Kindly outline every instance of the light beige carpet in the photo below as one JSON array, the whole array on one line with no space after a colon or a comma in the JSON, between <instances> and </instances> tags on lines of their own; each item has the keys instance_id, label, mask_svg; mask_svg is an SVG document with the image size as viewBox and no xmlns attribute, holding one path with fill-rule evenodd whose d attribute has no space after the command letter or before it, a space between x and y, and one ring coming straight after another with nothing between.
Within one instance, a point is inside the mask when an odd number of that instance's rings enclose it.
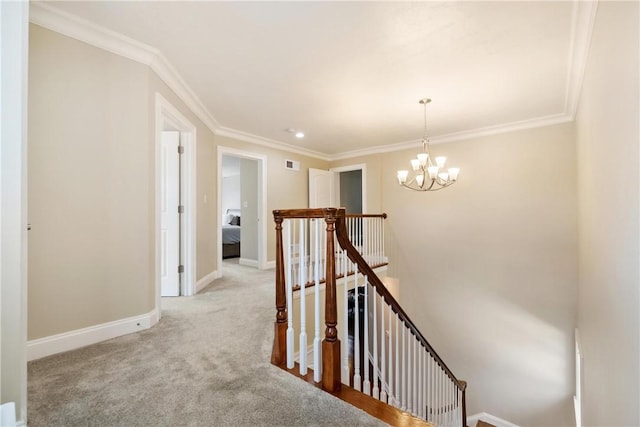
<instances>
[{"instance_id":1,"label":"light beige carpet","mask_svg":"<svg viewBox=\"0 0 640 427\"><path fill-rule=\"evenodd\" d=\"M31 427L71 426L146 426L377 426L386 424L273 366L269 363L275 317L273 271L260 271L242 266L224 263L224 278L217 280L196 296L162 299L163 315L159 324L149 330L121 337L80 349L31 362L28 367L28 420Z\"/></svg>"}]
</instances>

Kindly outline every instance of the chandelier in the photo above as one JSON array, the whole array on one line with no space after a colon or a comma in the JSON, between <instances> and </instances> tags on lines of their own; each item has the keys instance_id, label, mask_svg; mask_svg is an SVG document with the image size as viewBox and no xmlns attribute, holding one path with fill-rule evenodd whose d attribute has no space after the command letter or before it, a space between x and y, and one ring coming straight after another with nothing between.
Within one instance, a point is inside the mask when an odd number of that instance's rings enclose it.
<instances>
[{"instance_id":1,"label":"chandelier","mask_svg":"<svg viewBox=\"0 0 640 427\"><path fill-rule=\"evenodd\" d=\"M444 167L446 161L446 157L440 156L432 158L429 150L429 141L427 134L426 105L432 101L428 98L424 98L418 102L424 106L424 134L422 139L423 151L417 155L417 159L412 159L411 163L415 176L408 181L409 174L409 170L399 170L397 173L397 178L400 185L415 191L436 191L454 184L457 180L460 168L449 168L445 172Z\"/></svg>"}]
</instances>

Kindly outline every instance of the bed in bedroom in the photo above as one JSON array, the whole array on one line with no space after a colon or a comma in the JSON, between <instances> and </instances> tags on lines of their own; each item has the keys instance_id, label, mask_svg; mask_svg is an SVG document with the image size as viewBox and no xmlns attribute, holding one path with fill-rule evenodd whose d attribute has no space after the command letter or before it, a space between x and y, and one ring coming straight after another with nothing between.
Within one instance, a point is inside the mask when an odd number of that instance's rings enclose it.
<instances>
[{"instance_id":1,"label":"bed in bedroom","mask_svg":"<svg viewBox=\"0 0 640 427\"><path fill-rule=\"evenodd\" d=\"M241 238L240 211L239 209L227 209L224 223L222 227L222 241L223 245L222 250L222 255L223 259L238 257L240 256L240 242Z\"/></svg>"}]
</instances>

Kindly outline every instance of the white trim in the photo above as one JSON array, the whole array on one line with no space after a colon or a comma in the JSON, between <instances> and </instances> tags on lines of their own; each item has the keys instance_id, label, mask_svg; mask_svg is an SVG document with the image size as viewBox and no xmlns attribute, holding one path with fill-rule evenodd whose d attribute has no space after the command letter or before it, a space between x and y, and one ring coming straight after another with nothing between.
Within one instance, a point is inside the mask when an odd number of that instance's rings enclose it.
<instances>
[{"instance_id":1,"label":"white trim","mask_svg":"<svg viewBox=\"0 0 640 427\"><path fill-rule=\"evenodd\" d=\"M213 132L219 125L199 99L162 53L158 49L69 13L43 2L30 2L30 21L33 23L110 52L149 66L181 99L194 114Z\"/></svg>"},{"instance_id":2,"label":"white trim","mask_svg":"<svg viewBox=\"0 0 640 427\"><path fill-rule=\"evenodd\" d=\"M259 268L259 262L256 260L248 259L244 258L240 258L238 262L241 265L257 268Z\"/></svg>"},{"instance_id":3,"label":"white trim","mask_svg":"<svg viewBox=\"0 0 640 427\"><path fill-rule=\"evenodd\" d=\"M181 248L182 259L185 267L183 279L181 285L181 294L187 296L194 295L196 291L196 176L196 127L160 94L156 92L155 99L155 216L155 254L156 310L161 314L161 287L160 270L161 266L160 247L160 179L160 148L162 132L166 124L181 131L181 145L185 146L181 180L184 210L181 233L182 231L183 241Z\"/></svg>"},{"instance_id":4,"label":"white trim","mask_svg":"<svg viewBox=\"0 0 640 427\"><path fill-rule=\"evenodd\" d=\"M302 155L327 161L330 159L330 156L324 153L299 147L275 140L255 135L245 132L221 126L216 129L214 133L217 135L227 137L246 142L292 153L300 154Z\"/></svg>"},{"instance_id":5,"label":"white trim","mask_svg":"<svg viewBox=\"0 0 640 427\"><path fill-rule=\"evenodd\" d=\"M457 132L438 136L430 137L430 143L433 145L459 141L517 131L549 126L570 122L574 119L568 114L562 113L554 115L538 118L530 119L465 131ZM400 151L414 148L418 148L422 146L422 140L413 140L404 142L351 151L329 156L329 161L334 161L375 154Z\"/></svg>"},{"instance_id":6,"label":"white trim","mask_svg":"<svg viewBox=\"0 0 640 427\"><path fill-rule=\"evenodd\" d=\"M196 293L198 293L208 285L215 280L220 277L217 270L214 270L200 279L196 282Z\"/></svg>"},{"instance_id":7,"label":"white trim","mask_svg":"<svg viewBox=\"0 0 640 427\"><path fill-rule=\"evenodd\" d=\"M367 176L366 171L366 163L362 163L360 164L350 165L331 168L329 170L337 173L357 170L361 170L361 186L362 208L362 213L364 214L368 212L367 205L367 189L366 180ZM340 195L339 188L336 193L338 196ZM339 186L339 178L337 181ZM339 205L340 204L338 199L337 201Z\"/></svg>"},{"instance_id":8,"label":"white trim","mask_svg":"<svg viewBox=\"0 0 640 427\"><path fill-rule=\"evenodd\" d=\"M27 2L12 2L0 1L0 37L2 41L0 51L0 168L0 356L3 370L0 374L3 402L10 401L15 403L15 419L19 425L25 425L27 418L27 325L28 261L27 216L28 182L27 178L28 114L28 95L29 11Z\"/></svg>"},{"instance_id":9,"label":"white trim","mask_svg":"<svg viewBox=\"0 0 640 427\"><path fill-rule=\"evenodd\" d=\"M147 329L156 324L159 319L158 312L154 309L148 313L105 323L85 328L28 341L27 344L27 360L30 361L66 351L72 350L117 337Z\"/></svg>"},{"instance_id":10,"label":"white trim","mask_svg":"<svg viewBox=\"0 0 640 427\"><path fill-rule=\"evenodd\" d=\"M592 0L590 1L575 1L573 7L572 28L572 32L569 50L569 65L566 78L565 106L565 110L574 121L577 112L581 90L587 63L588 56L595 20L598 4L598 0Z\"/></svg>"},{"instance_id":11,"label":"white trim","mask_svg":"<svg viewBox=\"0 0 640 427\"><path fill-rule=\"evenodd\" d=\"M476 423L481 420L494 425L497 427L520 427L517 425L497 417L484 412L483 412L467 417L467 421L466 425L471 427L475 427Z\"/></svg>"},{"instance_id":12,"label":"white trim","mask_svg":"<svg viewBox=\"0 0 640 427\"><path fill-rule=\"evenodd\" d=\"M258 161L258 174L260 181L258 191L258 258L256 267L260 269L267 269L268 262L266 261L267 251L267 225L268 221L267 210L267 156L265 155L223 146L217 146L217 208L216 212L220 213L222 209L222 157L225 155L251 159ZM218 260L217 265L222 266L222 229L221 220L217 221ZM222 270L219 275L222 277Z\"/></svg>"},{"instance_id":13,"label":"white trim","mask_svg":"<svg viewBox=\"0 0 640 427\"><path fill-rule=\"evenodd\" d=\"M575 328L575 337L574 335L575 343L575 383L574 406L574 411L576 427L582 427L582 394L583 360L581 342L580 336L578 328Z\"/></svg>"},{"instance_id":14,"label":"white trim","mask_svg":"<svg viewBox=\"0 0 640 427\"><path fill-rule=\"evenodd\" d=\"M332 161L356 157L397 151L420 146L421 141L410 141L333 154L322 153L223 126L218 123L160 50L74 15L42 2L31 2L31 22L113 53L150 66L158 75L182 100L195 115L215 134L272 148L328 161ZM569 122L574 120L577 109L597 7L597 1L574 1L572 34L568 56L569 66L566 79L564 109L562 113L444 135L430 138L432 144L451 142Z\"/></svg>"},{"instance_id":15,"label":"white trim","mask_svg":"<svg viewBox=\"0 0 640 427\"><path fill-rule=\"evenodd\" d=\"M270 261L265 262L263 270L264 269L274 269L276 265L276 261L274 260Z\"/></svg>"}]
</instances>

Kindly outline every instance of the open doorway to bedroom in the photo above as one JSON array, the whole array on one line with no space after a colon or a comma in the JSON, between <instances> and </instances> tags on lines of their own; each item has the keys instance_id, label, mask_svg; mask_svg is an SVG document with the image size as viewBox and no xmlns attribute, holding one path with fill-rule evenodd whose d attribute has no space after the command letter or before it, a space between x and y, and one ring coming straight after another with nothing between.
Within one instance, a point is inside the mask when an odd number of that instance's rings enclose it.
<instances>
[{"instance_id":1,"label":"open doorway to bedroom","mask_svg":"<svg viewBox=\"0 0 640 427\"><path fill-rule=\"evenodd\" d=\"M218 147L218 182L219 242L219 267L220 275L224 274L224 264L233 263L264 269L266 252L264 245L266 241L266 231L263 226L264 211L265 205L264 174L266 160L263 156L225 147Z\"/></svg>"}]
</instances>

